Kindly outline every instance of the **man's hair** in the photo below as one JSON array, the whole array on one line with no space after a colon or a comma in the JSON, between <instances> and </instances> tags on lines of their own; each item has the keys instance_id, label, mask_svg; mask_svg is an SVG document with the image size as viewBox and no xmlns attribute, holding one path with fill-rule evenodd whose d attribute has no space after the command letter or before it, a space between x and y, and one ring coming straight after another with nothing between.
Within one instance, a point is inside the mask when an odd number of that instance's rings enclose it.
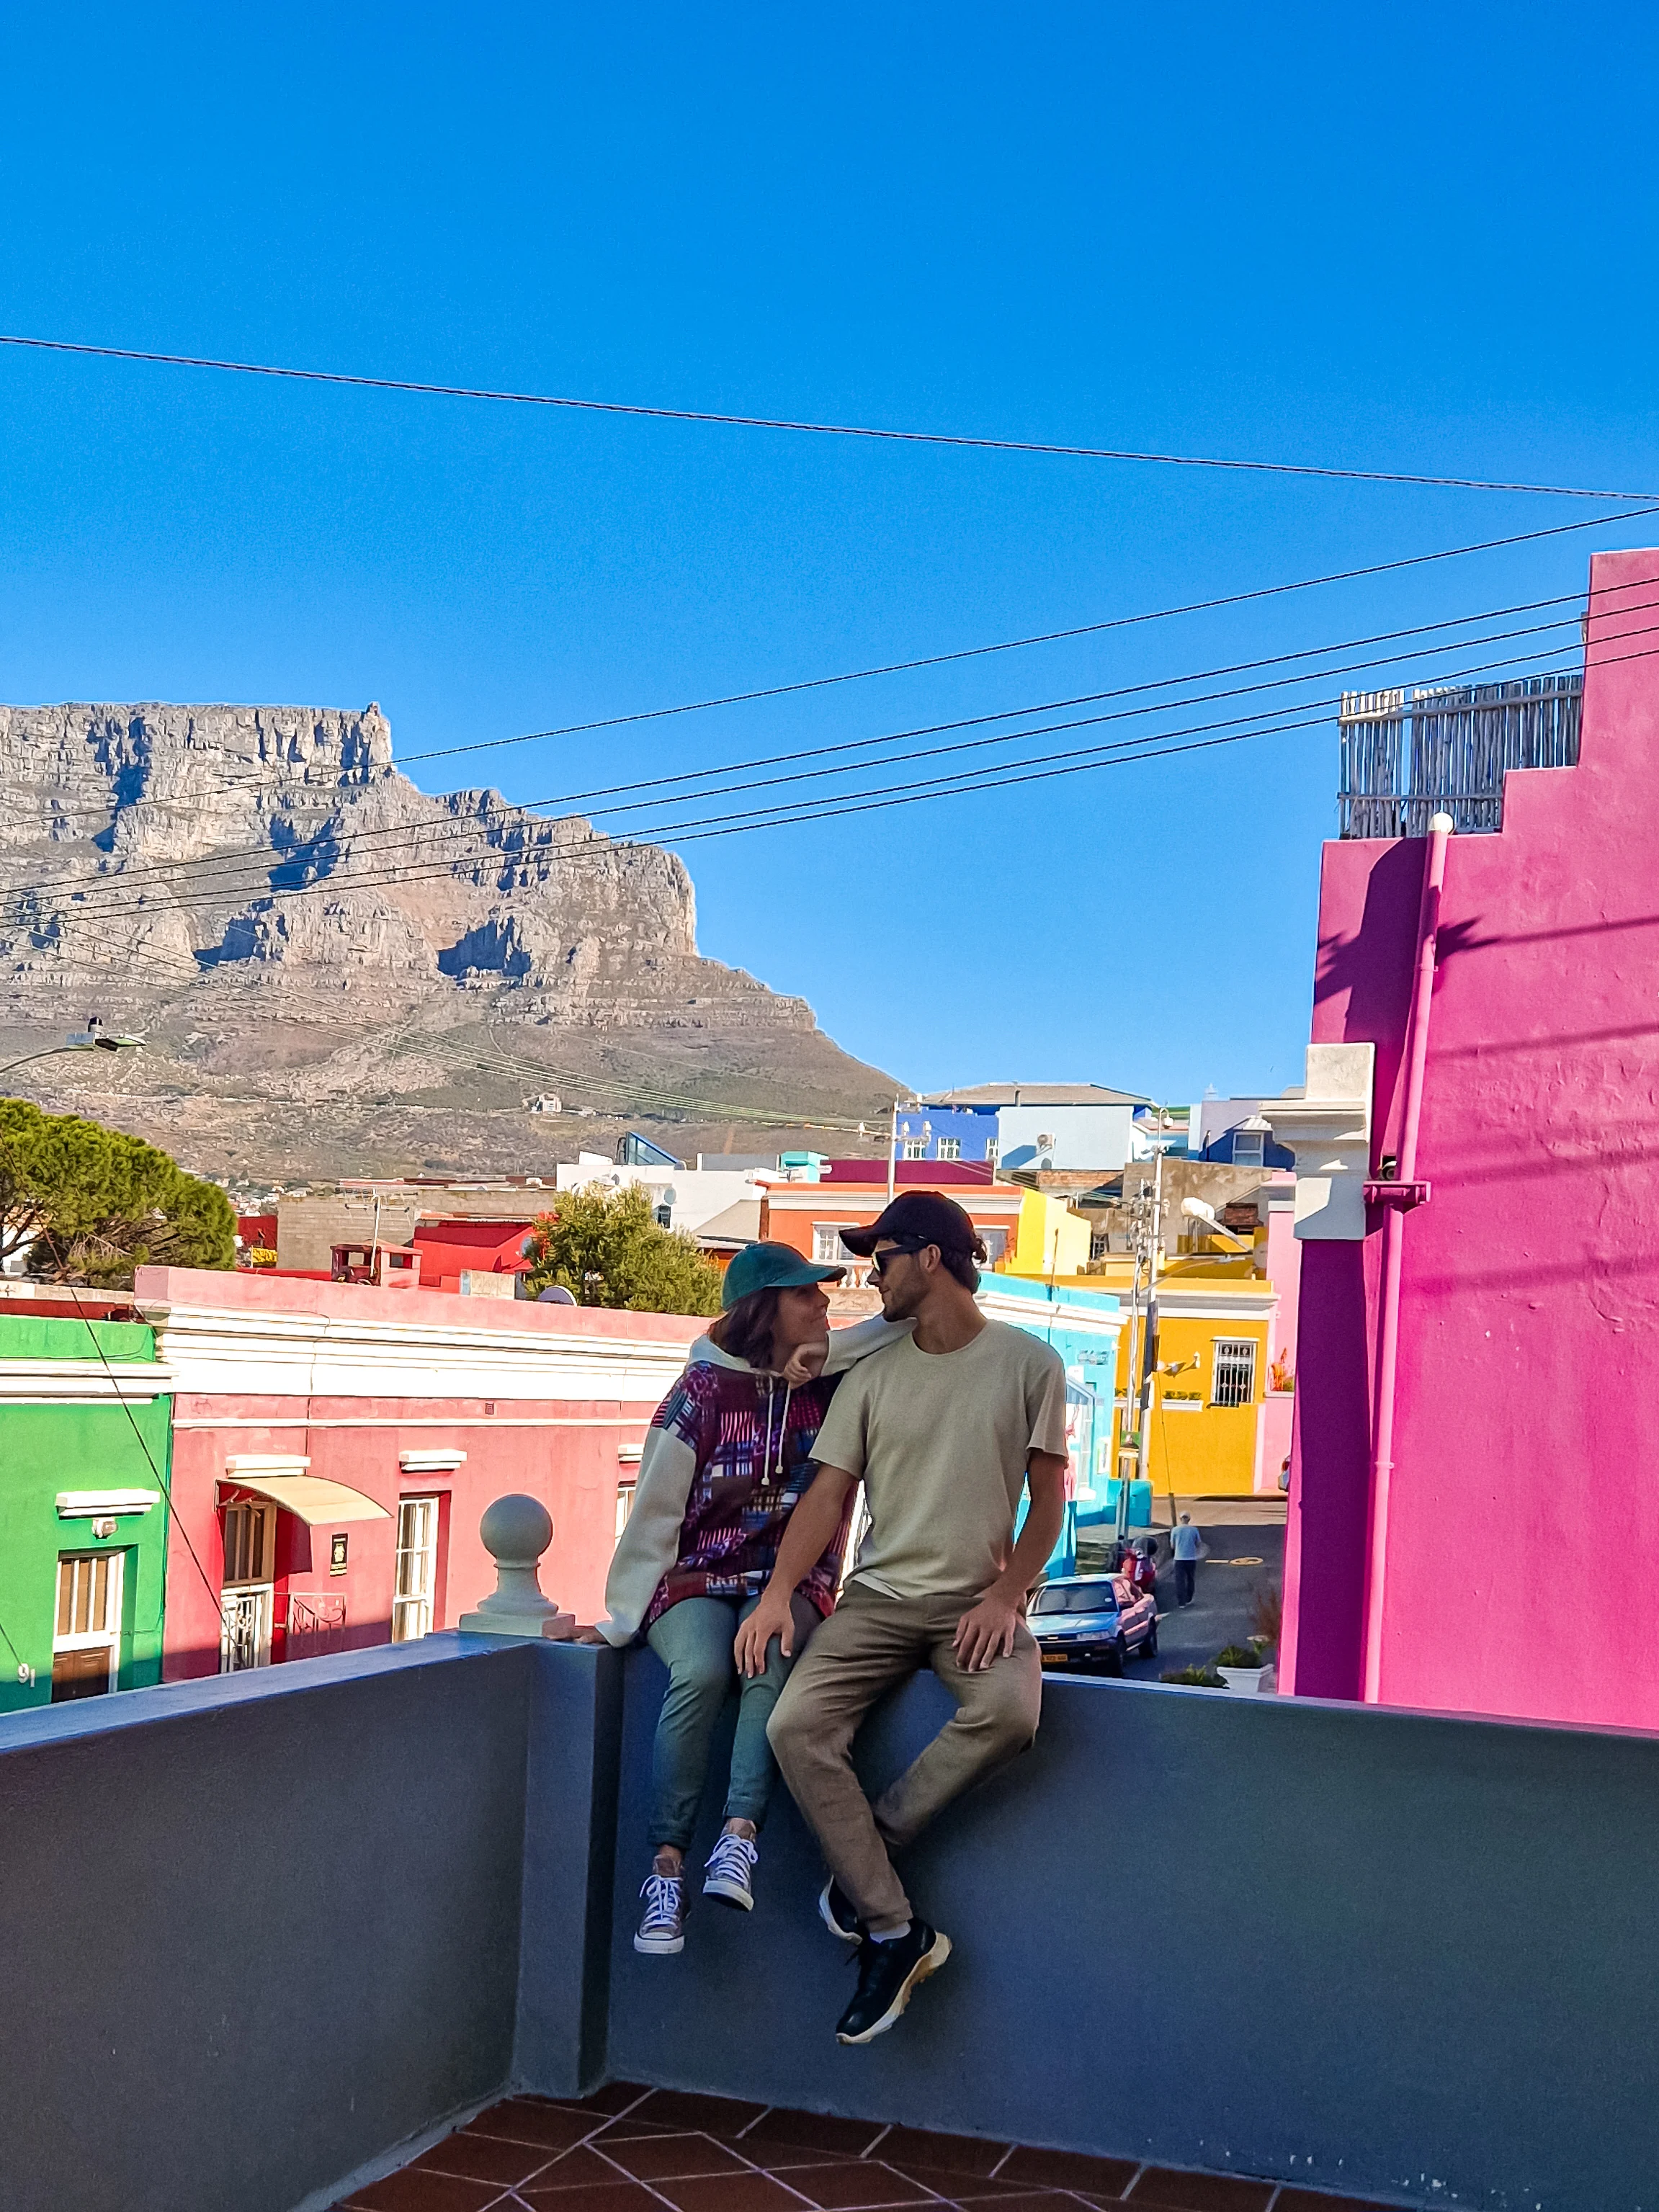
<instances>
[{"instance_id":1,"label":"man's hair","mask_svg":"<svg viewBox=\"0 0 1659 2212\"><path fill-rule=\"evenodd\" d=\"M756 1367L770 1368L773 1364L773 1337L778 1313L780 1290L775 1286L765 1286L738 1300L715 1320L708 1332L712 1340L724 1352Z\"/></svg>"},{"instance_id":2,"label":"man's hair","mask_svg":"<svg viewBox=\"0 0 1659 2212\"><path fill-rule=\"evenodd\" d=\"M970 1293L978 1290L980 1279L975 1262L975 1255L981 1259L986 1255L982 1241L976 1238L973 1254L953 1248L939 1247L941 1265Z\"/></svg>"}]
</instances>

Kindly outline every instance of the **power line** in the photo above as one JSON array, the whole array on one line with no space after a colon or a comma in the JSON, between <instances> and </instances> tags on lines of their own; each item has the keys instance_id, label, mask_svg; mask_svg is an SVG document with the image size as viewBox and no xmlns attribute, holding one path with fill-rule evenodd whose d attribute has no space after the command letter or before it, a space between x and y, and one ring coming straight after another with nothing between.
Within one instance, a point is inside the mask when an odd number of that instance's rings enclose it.
<instances>
[{"instance_id":1,"label":"power line","mask_svg":"<svg viewBox=\"0 0 1659 2212\"><path fill-rule=\"evenodd\" d=\"M268 847L239 855L223 855L173 864L173 869L194 871L181 896L170 896L158 912L203 911L204 900L219 905L244 896L286 899L402 880L426 879L434 874L450 874L473 863L458 855L437 861L415 873L394 864L379 871L343 869L304 885L271 890ZM986 738L890 756L881 765L886 769L907 762L1018 742L1031 738L1145 715L1166 714L1226 698L1268 691L1293 684L1322 684L1333 678L1392 665L1401 656L1392 653L1381 658L1315 669L1212 693L1164 701L1023 730L1002 732ZM488 857L505 872L526 866L551 866L580 858L613 860L617 855L657 838L672 838L677 824L666 823L629 833L633 843L618 843L608 832L582 839L547 837L517 852L492 846ZM855 773L863 763L843 761L818 770L714 787L700 792L670 793L659 787L686 779L662 778L654 797L604 810L602 819L660 806L679 806L733 793L787 783L798 784ZM416 856L422 849L453 840L488 837L490 832L468 822L366 832L349 841L354 853L376 841L391 841L370 856L372 860L390 860L392 851L405 850ZM893 732L882 738L854 741L847 747L829 746L775 757L786 762L853 751L907 736L958 730L1073 702L1059 701L1036 707L925 726L915 732ZM127 875L90 879L75 898L82 912L133 911ZM1478 644L1508 641L1577 623L1577 614L1538 624L1449 641L1418 649L1414 657L1462 651ZM1474 665L1442 679L1447 685L1536 656L1532 653ZM1170 688L1195 680L1189 676L1163 679L1161 685L1124 686L1121 691L1083 696L1076 703L1156 688ZM1346 649L1340 643L1275 658L1302 659ZM569 804L569 794L538 802L545 807ZM732 769L772 764L766 760L731 765ZM1417 632L1380 633L1383 642ZM1648 605L1620 610L1627 615L1647 611ZM1243 670L1273 662L1236 664ZM611 787L622 791L651 787L633 785ZM62 886L32 886L34 893ZM1644 635L1644 631L1629 631L1617 635ZM1289 706L1268 713L1295 711ZM1485 619L1473 615L1462 621ZM727 772L710 769L704 775ZM158 887L167 894L171 884Z\"/></svg>"},{"instance_id":2,"label":"power line","mask_svg":"<svg viewBox=\"0 0 1659 2212\"><path fill-rule=\"evenodd\" d=\"M1523 482L1125 449L723 412L390 378L0 333L0 345L108 360L198 368L291 381L701 424L1024 454L1426 488L1473 489L1620 501L1652 501L1655 492L1599 489Z\"/></svg>"},{"instance_id":3,"label":"power line","mask_svg":"<svg viewBox=\"0 0 1659 2212\"><path fill-rule=\"evenodd\" d=\"M1573 592L1197 671L884 732L873 736L604 787L592 787L514 804L520 815L638 792L664 793L669 786L701 782L715 776L868 750L876 746L1060 710L1064 708L1170 690L1221 676L1312 659L1376 643L1391 642L1555 606L1583 607L1583 592ZM100 885L193 872L221 876L245 860L278 867L295 865L295 860L270 861L272 848L269 842L156 863L92 879ZM471 823L462 820L414 825L405 823L349 832L354 852L386 840L398 842L475 834ZM140 805L190 805L199 814L199 803L144 800ZM53 887L40 884L18 887L21 894ZM347 799L365 787L337 787ZM330 829L338 822L338 806L326 819ZM1459 649L1455 644L1424 652Z\"/></svg>"},{"instance_id":4,"label":"power line","mask_svg":"<svg viewBox=\"0 0 1659 2212\"><path fill-rule=\"evenodd\" d=\"M1148 624L1194 613L1212 611L1341 582L1363 579L1597 528L1613 521L1629 522L1659 512L1658 505L1613 516L1602 516L1370 565L1040 634L772 686L401 756L396 765L399 769L421 763L620 727L744 704ZM264 777L228 778L217 787L226 793L263 788ZM143 803L170 811L185 806L198 811L199 801L173 801L147 798ZM341 785L331 789L362 788Z\"/></svg>"}]
</instances>

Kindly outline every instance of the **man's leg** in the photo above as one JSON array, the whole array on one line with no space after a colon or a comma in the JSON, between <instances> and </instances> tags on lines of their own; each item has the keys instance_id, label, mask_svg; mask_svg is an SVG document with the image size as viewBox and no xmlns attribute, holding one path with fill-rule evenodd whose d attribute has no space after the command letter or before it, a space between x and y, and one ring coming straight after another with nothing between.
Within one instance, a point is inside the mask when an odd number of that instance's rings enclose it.
<instances>
[{"instance_id":1,"label":"man's leg","mask_svg":"<svg viewBox=\"0 0 1659 2212\"><path fill-rule=\"evenodd\" d=\"M1175 1563L1176 1601L1178 1607L1183 1607L1191 1601L1194 1594L1194 1570L1193 1563L1188 1559L1177 1559Z\"/></svg>"},{"instance_id":2,"label":"man's leg","mask_svg":"<svg viewBox=\"0 0 1659 2212\"><path fill-rule=\"evenodd\" d=\"M881 1693L926 1662L928 1638L922 1609L913 1604L861 1590L851 1584L836 1611L816 1632L807 1652L793 1669L773 1712L767 1735L790 1790L823 1850L831 1871L867 1929L877 1936L903 1928L911 1917L908 1900L891 1865L868 1802L853 1770L849 1748L859 1724Z\"/></svg>"},{"instance_id":3,"label":"man's leg","mask_svg":"<svg viewBox=\"0 0 1659 2212\"><path fill-rule=\"evenodd\" d=\"M1022 1622L1017 1630L1014 1649L983 1670L969 1671L957 1660L953 1643L957 1621L972 1600L953 1599L928 1606L931 1665L957 1705L955 1716L880 1798L874 1808L875 1826L890 1850L903 1849L952 1799L1011 1760L1030 1745L1037 1729L1042 1695L1041 1661L1037 1647Z\"/></svg>"}]
</instances>

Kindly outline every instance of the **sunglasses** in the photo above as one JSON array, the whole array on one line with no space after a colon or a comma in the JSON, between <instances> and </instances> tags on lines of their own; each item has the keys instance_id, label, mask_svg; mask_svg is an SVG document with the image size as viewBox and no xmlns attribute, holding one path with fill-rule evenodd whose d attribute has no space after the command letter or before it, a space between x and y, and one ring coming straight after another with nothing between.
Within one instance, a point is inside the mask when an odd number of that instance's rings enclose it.
<instances>
[{"instance_id":1,"label":"sunglasses","mask_svg":"<svg viewBox=\"0 0 1659 2212\"><path fill-rule=\"evenodd\" d=\"M873 1278L879 1278L889 1262L899 1257L915 1254L927 1248L932 1240L915 1237L908 1237L896 1241L886 1251L875 1254L872 1258L871 1272Z\"/></svg>"}]
</instances>

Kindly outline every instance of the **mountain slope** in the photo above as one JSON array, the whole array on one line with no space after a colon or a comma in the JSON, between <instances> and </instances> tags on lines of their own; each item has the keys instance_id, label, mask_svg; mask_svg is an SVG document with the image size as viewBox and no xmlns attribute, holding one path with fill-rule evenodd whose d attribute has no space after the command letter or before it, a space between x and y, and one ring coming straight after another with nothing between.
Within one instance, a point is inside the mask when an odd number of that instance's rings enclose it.
<instances>
[{"instance_id":1,"label":"mountain slope","mask_svg":"<svg viewBox=\"0 0 1659 2212\"><path fill-rule=\"evenodd\" d=\"M422 1168L531 1171L624 1125L649 1123L671 1149L763 1150L768 1133L819 1120L844 1149L853 1124L879 1115L894 1086L824 1037L807 1006L696 952L694 889L678 857L653 848L614 845L580 818L534 816L489 790L423 794L393 766L390 726L380 711L142 704L0 708L0 1043L10 1059L100 1013L110 1026L147 1030L143 1055L48 1060L11 1079L43 1103L71 1104L189 1153L197 1169L248 1182ZM525 1114L525 1097L543 1091L592 1118Z\"/></svg>"}]
</instances>

